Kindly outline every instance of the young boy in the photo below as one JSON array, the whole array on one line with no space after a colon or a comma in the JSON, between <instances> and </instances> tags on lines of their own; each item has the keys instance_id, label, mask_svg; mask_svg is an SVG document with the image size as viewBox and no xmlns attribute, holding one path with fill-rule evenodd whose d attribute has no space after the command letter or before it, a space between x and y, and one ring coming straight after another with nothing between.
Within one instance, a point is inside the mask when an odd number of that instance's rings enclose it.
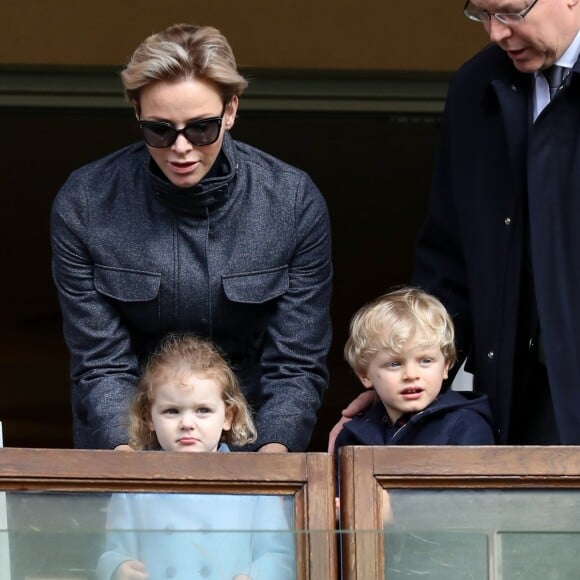
<instances>
[{"instance_id":1,"label":"young boy","mask_svg":"<svg viewBox=\"0 0 580 580\"><path fill-rule=\"evenodd\" d=\"M441 391L442 385L456 359L453 323L443 305L433 296L414 288L404 288L382 296L359 310L351 321L350 336L345 346L345 358L366 388L375 390L379 399L368 411L345 424L337 439L336 448L347 445L489 445L494 444L490 410L486 396L470 392Z\"/></svg>"}]
</instances>

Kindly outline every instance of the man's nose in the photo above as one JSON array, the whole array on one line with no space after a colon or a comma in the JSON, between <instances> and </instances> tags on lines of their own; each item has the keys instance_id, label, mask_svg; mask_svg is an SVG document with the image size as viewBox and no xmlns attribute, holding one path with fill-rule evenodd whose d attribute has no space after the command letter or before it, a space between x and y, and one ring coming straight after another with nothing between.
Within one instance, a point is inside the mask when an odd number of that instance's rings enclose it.
<instances>
[{"instance_id":1,"label":"man's nose","mask_svg":"<svg viewBox=\"0 0 580 580\"><path fill-rule=\"evenodd\" d=\"M498 20L495 16L491 16L490 20L485 24L485 28L488 34L491 41L495 43L498 43L510 36L512 32L510 26L503 23Z\"/></svg>"}]
</instances>

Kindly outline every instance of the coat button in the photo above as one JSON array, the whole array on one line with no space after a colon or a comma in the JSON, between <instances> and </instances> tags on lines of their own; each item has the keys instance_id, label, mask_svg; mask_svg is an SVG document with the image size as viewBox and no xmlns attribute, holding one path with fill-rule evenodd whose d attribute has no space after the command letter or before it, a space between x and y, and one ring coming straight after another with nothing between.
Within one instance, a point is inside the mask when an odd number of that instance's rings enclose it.
<instances>
[{"instance_id":1,"label":"coat button","mask_svg":"<svg viewBox=\"0 0 580 580\"><path fill-rule=\"evenodd\" d=\"M510 225L511 223L511 219L510 217L506 217L504 221L505 225Z\"/></svg>"},{"instance_id":2,"label":"coat button","mask_svg":"<svg viewBox=\"0 0 580 580\"><path fill-rule=\"evenodd\" d=\"M487 355L489 359L493 359L495 355L496 354L492 351L489 351Z\"/></svg>"},{"instance_id":3,"label":"coat button","mask_svg":"<svg viewBox=\"0 0 580 580\"><path fill-rule=\"evenodd\" d=\"M511 85L511 89L513 92L517 92L517 88L515 84L513 84Z\"/></svg>"}]
</instances>

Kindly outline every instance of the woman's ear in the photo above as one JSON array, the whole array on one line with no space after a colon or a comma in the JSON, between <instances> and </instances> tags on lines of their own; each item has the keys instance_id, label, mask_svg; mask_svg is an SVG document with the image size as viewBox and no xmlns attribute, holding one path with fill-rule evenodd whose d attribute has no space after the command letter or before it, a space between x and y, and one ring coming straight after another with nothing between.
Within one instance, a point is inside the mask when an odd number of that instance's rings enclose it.
<instances>
[{"instance_id":1,"label":"woman's ear","mask_svg":"<svg viewBox=\"0 0 580 580\"><path fill-rule=\"evenodd\" d=\"M139 102L136 100L132 100L132 104L134 109L136 119L139 120L141 115Z\"/></svg>"},{"instance_id":2,"label":"woman's ear","mask_svg":"<svg viewBox=\"0 0 580 580\"><path fill-rule=\"evenodd\" d=\"M237 113L239 101L237 96L235 94L230 100L227 105L224 113L224 117L223 122L226 130L230 130L234 125Z\"/></svg>"}]
</instances>

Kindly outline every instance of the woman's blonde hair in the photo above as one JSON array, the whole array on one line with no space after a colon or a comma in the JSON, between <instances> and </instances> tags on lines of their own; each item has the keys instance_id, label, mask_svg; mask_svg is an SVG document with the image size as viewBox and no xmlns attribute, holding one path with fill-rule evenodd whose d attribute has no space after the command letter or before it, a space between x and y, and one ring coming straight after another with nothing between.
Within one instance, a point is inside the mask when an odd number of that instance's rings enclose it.
<instances>
[{"instance_id":1,"label":"woman's blonde hair","mask_svg":"<svg viewBox=\"0 0 580 580\"><path fill-rule=\"evenodd\" d=\"M150 429L151 408L154 400L156 387L161 377L171 370L201 373L217 381L222 388L222 396L226 409L226 415L231 421L231 429L222 433L222 440L227 443L242 445L256 441L256 431L247 402L241 391L237 378L224 358L212 343L191 334L169 334L160 344L154 353L150 356L138 385L130 413L129 434L129 445L136 450L161 448L155 432Z\"/></svg>"},{"instance_id":2,"label":"woman's blonde hair","mask_svg":"<svg viewBox=\"0 0 580 580\"><path fill-rule=\"evenodd\" d=\"M452 367L456 360L456 352L454 344L454 329L452 320L442 303L435 297L417 288L405 287L381 296L358 310L351 321L350 334L344 349L345 359L358 375L365 374L371 361L379 350L387 349L395 353L400 353L409 339L418 337L428 345L440 348L446 361Z\"/></svg>"},{"instance_id":3,"label":"woman's blonde hair","mask_svg":"<svg viewBox=\"0 0 580 580\"><path fill-rule=\"evenodd\" d=\"M247 86L247 80L238 72L234 54L226 38L215 28L207 26L195 26L187 24L175 24L160 32L147 37L135 50L121 76L127 99L132 103L138 103L141 90L150 84L159 81L175 81L196 78L205 80L214 84L221 95L225 104L233 97L241 95Z\"/></svg>"}]
</instances>

